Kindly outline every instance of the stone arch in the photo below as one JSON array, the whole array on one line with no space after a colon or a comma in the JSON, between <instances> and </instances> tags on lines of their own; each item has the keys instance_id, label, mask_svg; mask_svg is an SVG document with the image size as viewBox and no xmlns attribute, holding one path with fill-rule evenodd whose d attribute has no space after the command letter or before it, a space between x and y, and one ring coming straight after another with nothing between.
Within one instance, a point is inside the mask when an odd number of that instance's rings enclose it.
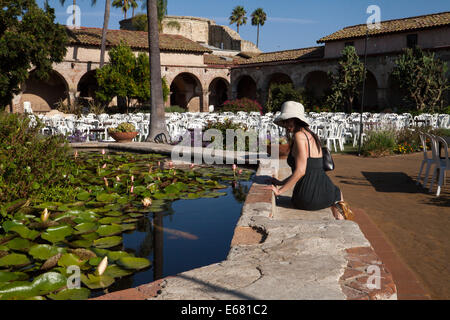
<instances>
[{"instance_id":1,"label":"stone arch","mask_svg":"<svg viewBox=\"0 0 450 320\"><path fill-rule=\"evenodd\" d=\"M203 92L201 83L197 77L190 73L184 72L177 75L172 82L170 86L170 104L173 106L179 106L186 109L191 112L197 112L201 111L202 103L202 92Z\"/></svg>"},{"instance_id":2,"label":"stone arch","mask_svg":"<svg viewBox=\"0 0 450 320\"><path fill-rule=\"evenodd\" d=\"M388 78L387 98L389 105L391 109L396 108L402 107L403 103L402 98L402 90L398 82L391 73Z\"/></svg>"},{"instance_id":3,"label":"stone arch","mask_svg":"<svg viewBox=\"0 0 450 320\"><path fill-rule=\"evenodd\" d=\"M220 106L222 106L225 101L229 99L229 91L230 85L226 79L219 77L212 80L209 86L209 105Z\"/></svg>"},{"instance_id":4,"label":"stone arch","mask_svg":"<svg viewBox=\"0 0 450 320\"><path fill-rule=\"evenodd\" d=\"M374 74L369 70L367 70L365 89L364 106L365 110L370 111L375 111L379 108L378 101L378 82Z\"/></svg>"},{"instance_id":5,"label":"stone arch","mask_svg":"<svg viewBox=\"0 0 450 320\"><path fill-rule=\"evenodd\" d=\"M266 78L266 85L265 85L263 90L265 90L268 94L270 89L272 85L277 84L290 84L288 83L294 84L292 78L288 75L285 73L279 72L275 72Z\"/></svg>"},{"instance_id":6,"label":"stone arch","mask_svg":"<svg viewBox=\"0 0 450 320\"><path fill-rule=\"evenodd\" d=\"M253 100L257 100L257 86L256 82L251 76L247 75L244 75L238 80L237 85L237 97L238 99L245 98L249 98Z\"/></svg>"},{"instance_id":7,"label":"stone arch","mask_svg":"<svg viewBox=\"0 0 450 320\"><path fill-rule=\"evenodd\" d=\"M324 96L331 87L332 82L330 78L326 72L320 70L317 70L307 73L303 81L305 89L315 98L318 99Z\"/></svg>"},{"instance_id":8,"label":"stone arch","mask_svg":"<svg viewBox=\"0 0 450 320\"><path fill-rule=\"evenodd\" d=\"M98 89L99 88L96 77L96 69L87 72L81 77L77 85L77 92L79 92L78 100L81 104L85 105L90 101L95 100L95 93Z\"/></svg>"},{"instance_id":9,"label":"stone arch","mask_svg":"<svg viewBox=\"0 0 450 320\"><path fill-rule=\"evenodd\" d=\"M47 78L42 80L37 78L34 71L31 71L28 78L22 86L23 90L20 102L21 106L26 101L30 102L33 112L40 113L48 112L57 108L59 102L67 104L70 100L68 83L62 75L55 70L51 70L49 73Z\"/></svg>"}]
</instances>

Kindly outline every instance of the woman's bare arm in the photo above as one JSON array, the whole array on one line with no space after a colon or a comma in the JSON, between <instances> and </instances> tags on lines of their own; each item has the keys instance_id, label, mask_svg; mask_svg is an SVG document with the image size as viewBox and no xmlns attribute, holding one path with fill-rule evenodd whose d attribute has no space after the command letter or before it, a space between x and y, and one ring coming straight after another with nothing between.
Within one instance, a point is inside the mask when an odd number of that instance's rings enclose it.
<instances>
[{"instance_id":1,"label":"woman's bare arm","mask_svg":"<svg viewBox=\"0 0 450 320\"><path fill-rule=\"evenodd\" d=\"M292 175L285 180L283 187L279 189L278 194L281 194L289 190L294 187L297 182L304 176L306 170L308 150L307 149L307 141L305 136L301 132L297 132L294 137L295 141L294 145L296 168Z\"/></svg>"}]
</instances>

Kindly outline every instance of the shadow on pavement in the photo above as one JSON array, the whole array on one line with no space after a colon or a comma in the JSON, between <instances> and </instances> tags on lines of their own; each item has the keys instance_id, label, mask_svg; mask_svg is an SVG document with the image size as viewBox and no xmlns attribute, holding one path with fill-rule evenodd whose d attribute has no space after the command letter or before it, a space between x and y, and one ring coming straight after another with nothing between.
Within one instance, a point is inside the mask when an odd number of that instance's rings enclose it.
<instances>
[{"instance_id":1,"label":"shadow on pavement","mask_svg":"<svg viewBox=\"0 0 450 320\"><path fill-rule=\"evenodd\" d=\"M415 181L410 177L406 174L402 172L361 172L364 176L370 183L374 187L377 192L398 193L420 193L422 192L421 188L417 186Z\"/></svg>"}]
</instances>

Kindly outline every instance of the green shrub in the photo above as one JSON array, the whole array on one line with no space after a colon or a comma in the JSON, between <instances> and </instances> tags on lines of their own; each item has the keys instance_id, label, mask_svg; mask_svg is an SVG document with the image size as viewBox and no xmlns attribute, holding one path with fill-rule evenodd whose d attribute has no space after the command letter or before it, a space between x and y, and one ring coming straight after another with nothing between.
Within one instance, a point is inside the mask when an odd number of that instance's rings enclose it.
<instances>
[{"instance_id":1,"label":"green shrub","mask_svg":"<svg viewBox=\"0 0 450 320\"><path fill-rule=\"evenodd\" d=\"M266 104L266 111L274 113L281 110L282 104L287 101L294 101L304 103L304 97L302 91L295 88L290 82L286 84L274 84L270 87L268 100Z\"/></svg>"},{"instance_id":2,"label":"green shrub","mask_svg":"<svg viewBox=\"0 0 450 320\"><path fill-rule=\"evenodd\" d=\"M375 156L375 157L388 155L392 154L396 145L395 133L393 131L389 131L371 131L367 133L367 137L362 147L362 151L363 155L368 156Z\"/></svg>"},{"instance_id":3,"label":"green shrub","mask_svg":"<svg viewBox=\"0 0 450 320\"><path fill-rule=\"evenodd\" d=\"M109 133L122 132L136 132L136 130L135 126L131 123L121 123L115 128L109 128L108 131Z\"/></svg>"},{"instance_id":4,"label":"green shrub","mask_svg":"<svg viewBox=\"0 0 450 320\"><path fill-rule=\"evenodd\" d=\"M28 199L34 196L45 193L49 189L66 185L67 177L73 168L73 162L68 155L69 148L63 137L59 136L44 137L38 133L42 125L30 126L30 120L27 116L15 114L0 113L0 202L6 203L12 201L20 199Z\"/></svg>"},{"instance_id":5,"label":"green shrub","mask_svg":"<svg viewBox=\"0 0 450 320\"><path fill-rule=\"evenodd\" d=\"M227 130L234 130L237 134L238 138L241 136L238 134L243 132L244 136L244 146L238 146L239 139L235 139L234 144L234 151L250 151L250 138L246 137L246 135L250 136L253 138L252 140L257 142L257 131L249 131L248 127L245 125L237 123L233 123L231 120L227 119L223 123L219 122L213 122L209 121L204 129L205 131L211 129L215 129L220 131L223 139L222 144L224 150L227 148L226 133ZM215 149L219 147L220 143L213 138L211 147L215 148ZM251 148L253 149L257 148L257 144L255 147Z\"/></svg>"},{"instance_id":6,"label":"green shrub","mask_svg":"<svg viewBox=\"0 0 450 320\"><path fill-rule=\"evenodd\" d=\"M169 106L171 107L166 107L165 110L166 113L171 113L176 112L181 113L185 113L187 110L179 106Z\"/></svg>"},{"instance_id":7,"label":"green shrub","mask_svg":"<svg viewBox=\"0 0 450 320\"><path fill-rule=\"evenodd\" d=\"M240 111L247 112L259 112L262 114L263 110L262 106L256 101L248 98L241 98L243 99L230 100L226 101L222 107L218 108L217 112L236 112Z\"/></svg>"}]
</instances>

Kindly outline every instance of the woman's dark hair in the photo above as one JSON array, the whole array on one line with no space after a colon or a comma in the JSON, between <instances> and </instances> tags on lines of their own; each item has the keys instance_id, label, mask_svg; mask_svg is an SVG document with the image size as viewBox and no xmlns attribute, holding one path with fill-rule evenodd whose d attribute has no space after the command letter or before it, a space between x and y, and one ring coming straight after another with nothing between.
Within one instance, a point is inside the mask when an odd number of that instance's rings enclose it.
<instances>
[{"instance_id":1,"label":"woman's dark hair","mask_svg":"<svg viewBox=\"0 0 450 320\"><path fill-rule=\"evenodd\" d=\"M314 139L316 143L318 150L319 154L321 150L321 142L319 138L314 132L310 130L309 125L299 119L295 118L294 119L295 126L294 129L294 135L303 128L308 132L309 132ZM292 138L291 146L292 148L293 140L293 139Z\"/></svg>"}]
</instances>

